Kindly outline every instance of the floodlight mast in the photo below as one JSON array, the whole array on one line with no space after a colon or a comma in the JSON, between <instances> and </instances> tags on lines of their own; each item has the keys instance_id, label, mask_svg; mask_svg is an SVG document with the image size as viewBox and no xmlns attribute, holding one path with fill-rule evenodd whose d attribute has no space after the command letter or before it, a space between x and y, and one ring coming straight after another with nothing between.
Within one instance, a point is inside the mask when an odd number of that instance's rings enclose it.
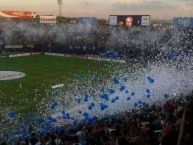
<instances>
[{"instance_id":1,"label":"floodlight mast","mask_svg":"<svg viewBox=\"0 0 193 145\"><path fill-rule=\"evenodd\" d=\"M62 10L63 0L57 0L58 3L59 13L60 18L62 15Z\"/></svg>"}]
</instances>

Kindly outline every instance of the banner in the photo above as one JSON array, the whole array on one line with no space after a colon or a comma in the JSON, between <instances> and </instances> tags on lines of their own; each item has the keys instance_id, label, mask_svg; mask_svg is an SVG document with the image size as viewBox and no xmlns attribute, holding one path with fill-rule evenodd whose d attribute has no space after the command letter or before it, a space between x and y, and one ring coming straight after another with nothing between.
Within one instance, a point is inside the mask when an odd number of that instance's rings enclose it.
<instances>
[{"instance_id":1,"label":"banner","mask_svg":"<svg viewBox=\"0 0 193 145\"><path fill-rule=\"evenodd\" d=\"M45 24L56 24L57 23L56 18L56 16L40 16L40 23Z\"/></svg>"},{"instance_id":2,"label":"banner","mask_svg":"<svg viewBox=\"0 0 193 145\"><path fill-rule=\"evenodd\" d=\"M23 47L23 45L5 45L5 49L22 49Z\"/></svg>"}]
</instances>

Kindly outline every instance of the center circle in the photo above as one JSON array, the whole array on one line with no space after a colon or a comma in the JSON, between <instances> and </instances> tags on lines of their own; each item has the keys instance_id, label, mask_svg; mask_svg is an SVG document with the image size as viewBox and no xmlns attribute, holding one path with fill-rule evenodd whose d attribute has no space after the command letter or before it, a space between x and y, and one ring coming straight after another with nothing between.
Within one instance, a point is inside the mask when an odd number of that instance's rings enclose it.
<instances>
[{"instance_id":1,"label":"center circle","mask_svg":"<svg viewBox=\"0 0 193 145\"><path fill-rule=\"evenodd\" d=\"M10 80L19 79L25 77L25 73L14 71L0 71L0 81Z\"/></svg>"}]
</instances>

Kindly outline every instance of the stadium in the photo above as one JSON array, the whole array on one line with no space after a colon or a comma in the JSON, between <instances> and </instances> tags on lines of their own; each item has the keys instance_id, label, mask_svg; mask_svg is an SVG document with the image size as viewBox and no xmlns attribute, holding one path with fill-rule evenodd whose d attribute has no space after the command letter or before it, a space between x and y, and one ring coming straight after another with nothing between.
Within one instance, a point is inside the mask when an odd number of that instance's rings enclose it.
<instances>
[{"instance_id":1,"label":"stadium","mask_svg":"<svg viewBox=\"0 0 193 145\"><path fill-rule=\"evenodd\" d=\"M13 144L22 145L36 145L40 144L45 145L126 145L189 145L193 144L193 130L192 125L193 117L193 93L193 17L175 17L171 24L154 24L150 15L109 15L108 20L104 23L96 17L89 17L69 18L62 17L62 1L59 1L59 16L49 15L39 15L35 12L23 11L0 11L0 132L0 141L1 145Z\"/></svg>"}]
</instances>

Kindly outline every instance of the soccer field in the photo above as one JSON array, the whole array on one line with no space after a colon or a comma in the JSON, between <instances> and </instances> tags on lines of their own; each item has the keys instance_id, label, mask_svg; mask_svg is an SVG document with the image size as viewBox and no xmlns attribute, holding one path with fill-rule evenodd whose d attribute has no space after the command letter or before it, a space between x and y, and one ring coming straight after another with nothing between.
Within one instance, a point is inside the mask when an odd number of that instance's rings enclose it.
<instances>
[{"instance_id":1,"label":"soccer field","mask_svg":"<svg viewBox=\"0 0 193 145\"><path fill-rule=\"evenodd\" d=\"M9 110L13 109L19 112L24 113L33 112L37 110L39 102L42 102L43 100L50 99L45 90L51 90L51 86L59 84L64 84L66 88L74 79L78 79L78 77L85 79L90 79L94 76L97 76L99 78L106 78L110 75L111 71L110 71L114 64L107 62L102 62L91 60L74 58L70 58L54 56L36 55L38 56L31 56L12 58L4 58L0 59L0 71L17 71L25 73L26 76L20 79L4 81L0 81L0 110ZM40 94L38 97L35 92L36 88L38 88Z\"/></svg>"}]
</instances>

